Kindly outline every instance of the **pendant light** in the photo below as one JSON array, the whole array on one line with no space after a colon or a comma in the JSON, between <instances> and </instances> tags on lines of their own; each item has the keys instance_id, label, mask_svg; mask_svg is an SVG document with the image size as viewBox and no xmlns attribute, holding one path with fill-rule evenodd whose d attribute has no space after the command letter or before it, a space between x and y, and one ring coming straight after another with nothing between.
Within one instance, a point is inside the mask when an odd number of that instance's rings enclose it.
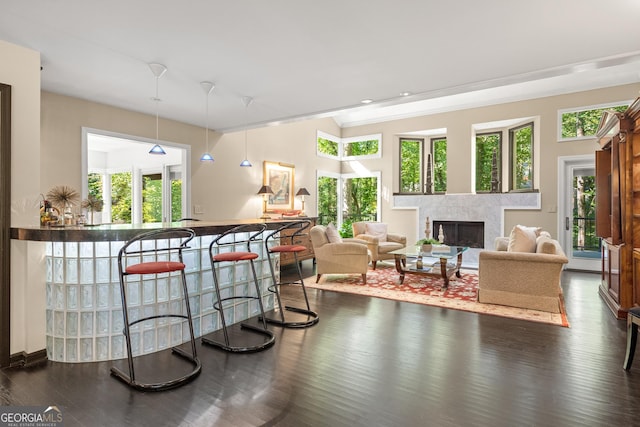
<instances>
[{"instance_id":1,"label":"pendant light","mask_svg":"<svg viewBox=\"0 0 640 427\"><path fill-rule=\"evenodd\" d=\"M248 115L248 108L251 103L253 99L254 98L252 98L248 96L243 96L241 99L245 107L245 119L246 117L245 124L245 156L244 160L240 163L240 167L252 167L252 165L248 159L247 152L247 137Z\"/></svg>"},{"instance_id":2,"label":"pendant light","mask_svg":"<svg viewBox=\"0 0 640 427\"><path fill-rule=\"evenodd\" d=\"M212 91L215 87L213 83L206 81L200 83L206 95L206 101L205 118L206 128L205 135L206 145L206 149L205 153L201 156L200 161L203 162L214 162L214 158L212 156L209 152L208 135L209 129L208 125L209 113L209 96Z\"/></svg>"},{"instance_id":3,"label":"pendant light","mask_svg":"<svg viewBox=\"0 0 640 427\"><path fill-rule=\"evenodd\" d=\"M161 100L159 97L158 86L159 86L158 82L160 78L164 75L167 70L167 68L163 65L155 63L151 63L149 66L152 72L156 78L156 92L155 97L151 99L156 103L156 143L149 152L149 154L153 154L164 155L166 154L165 150L159 145L159 117L158 113L159 107L159 103Z\"/></svg>"}]
</instances>

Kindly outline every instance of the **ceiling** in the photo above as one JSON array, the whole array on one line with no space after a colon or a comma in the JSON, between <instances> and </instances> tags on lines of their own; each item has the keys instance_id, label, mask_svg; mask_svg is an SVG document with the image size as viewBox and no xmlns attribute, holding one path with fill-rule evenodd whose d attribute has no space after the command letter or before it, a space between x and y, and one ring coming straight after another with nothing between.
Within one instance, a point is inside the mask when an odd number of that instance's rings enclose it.
<instances>
[{"instance_id":1,"label":"ceiling","mask_svg":"<svg viewBox=\"0 0 640 427\"><path fill-rule=\"evenodd\" d=\"M193 124L224 132L317 117L333 117L341 127L562 93L640 82L640 1L634 0L539 0L535 2L494 0L462 0L458 1L410 0L392 2L381 0L327 0L319 2L292 0L195 1L155 0L34 0L24 1L0 0L0 39L41 52L43 90L155 115ZM168 69L158 81L159 104L154 102L156 83L148 63L161 63ZM212 81L216 86L209 98L209 120L205 119L206 95L199 82ZM240 98L251 96L253 101L246 109ZM363 99L374 100L369 105L360 104Z\"/></svg>"}]
</instances>

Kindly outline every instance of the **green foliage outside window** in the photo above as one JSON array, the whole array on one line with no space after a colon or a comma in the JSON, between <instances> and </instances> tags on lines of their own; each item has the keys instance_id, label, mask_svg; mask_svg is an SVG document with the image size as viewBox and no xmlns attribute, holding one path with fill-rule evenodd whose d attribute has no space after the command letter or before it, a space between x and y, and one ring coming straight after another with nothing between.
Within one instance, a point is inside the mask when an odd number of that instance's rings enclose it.
<instances>
[{"instance_id":1,"label":"green foliage outside window","mask_svg":"<svg viewBox=\"0 0 640 427\"><path fill-rule=\"evenodd\" d=\"M323 176L318 177L318 223L322 225L327 225L332 221L337 227L338 203L338 178Z\"/></svg>"},{"instance_id":2,"label":"green foliage outside window","mask_svg":"<svg viewBox=\"0 0 640 427\"><path fill-rule=\"evenodd\" d=\"M421 178L422 174L421 170L421 146L424 140L418 139L400 139L400 193L421 193L422 189L421 186L422 182Z\"/></svg>"},{"instance_id":3,"label":"green foliage outside window","mask_svg":"<svg viewBox=\"0 0 640 427\"><path fill-rule=\"evenodd\" d=\"M621 105L604 108L570 112L563 113L561 118L562 124L562 138L574 138L594 136L595 135L603 112L610 111L624 112L628 107L628 105Z\"/></svg>"},{"instance_id":4,"label":"green foliage outside window","mask_svg":"<svg viewBox=\"0 0 640 427\"><path fill-rule=\"evenodd\" d=\"M339 151L338 150L339 145L337 142L330 140L324 138L318 137L317 141L318 151L321 153L333 156L338 156Z\"/></svg>"},{"instance_id":5,"label":"green foliage outside window","mask_svg":"<svg viewBox=\"0 0 640 427\"><path fill-rule=\"evenodd\" d=\"M179 220L182 216L182 179L173 179L171 182L171 221L174 222Z\"/></svg>"},{"instance_id":6,"label":"green foliage outside window","mask_svg":"<svg viewBox=\"0 0 640 427\"><path fill-rule=\"evenodd\" d=\"M596 208L595 187L595 176L574 176L573 181L573 187L574 191L573 198L573 230L572 234L573 238L573 250L582 250L599 251L600 241L595 232L595 212Z\"/></svg>"},{"instance_id":7,"label":"green foliage outside window","mask_svg":"<svg viewBox=\"0 0 640 427\"><path fill-rule=\"evenodd\" d=\"M495 152L497 157L498 171L500 175L501 155L501 133L478 134L476 137L476 192L491 192L492 169L493 153Z\"/></svg>"},{"instance_id":8,"label":"green foliage outside window","mask_svg":"<svg viewBox=\"0 0 640 427\"><path fill-rule=\"evenodd\" d=\"M435 138L431 140L431 151L433 154L433 174L434 192L438 193L442 193L446 192L447 184L447 138Z\"/></svg>"},{"instance_id":9,"label":"green foliage outside window","mask_svg":"<svg viewBox=\"0 0 640 427\"><path fill-rule=\"evenodd\" d=\"M364 221L375 220L377 215L377 177L362 177L360 178L349 178L344 181L344 198L343 221L351 220L352 221Z\"/></svg>"},{"instance_id":10,"label":"green foliage outside window","mask_svg":"<svg viewBox=\"0 0 640 427\"><path fill-rule=\"evenodd\" d=\"M512 162L511 169L512 176L511 189L518 190L525 190L533 188L533 123L521 127L510 130L511 158Z\"/></svg>"},{"instance_id":11,"label":"green foliage outside window","mask_svg":"<svg viewBox=\"0 0 640 427\"><path fill-rule=\"evenodd\" d=\"M142 207L142 219L143 223L156 222L162 222L162 178L161 174L155 174L151 175L147 175L143 176L142 200L143 198Z\"/></svg>"},{"instance_id":12,"label":"green foliage outside window","mask_svg":"<svg viewBox=\"0 0 640 427\"><path fill-rule=\"evenodd\" d=\"M98 199L103 200L102 187L103 189L102 180L102 175L97 173L88 173L88 196L92 196L94 198Z\"/></svg>"},{"instance_id":13,"label":"green foliage outside window","mask_svg":"<svg viewBox=\"0 0 640 427\"><path fill-rule=\"evenodd\" d=\"M354 156L358 156L371 155L378 153L379 140L371 140L351 142L344 144L344 157Z\"/></svg>"},{"instance_id":14,"label":"green foliage outside window","mask_svg":"<svg viewBox=\"0 0 640 427\"><path fill-rule=\"evenodd\" d=\"M112 196L111 219L113 222L120 221L127 223L131 223L131 204L132 182L131 172L124 172L122 173L116 173L111 175Z\"/></svg>"}]
</instances>

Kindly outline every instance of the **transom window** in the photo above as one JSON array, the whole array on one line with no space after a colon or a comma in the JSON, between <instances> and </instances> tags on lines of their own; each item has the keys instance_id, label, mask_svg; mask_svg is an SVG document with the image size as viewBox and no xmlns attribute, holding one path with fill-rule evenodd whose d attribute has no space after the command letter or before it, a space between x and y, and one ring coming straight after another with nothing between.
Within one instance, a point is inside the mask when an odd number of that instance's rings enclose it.
<instances>
[{"instance_id":1,"label":"transom window","mask_svg":"<svg viewBox=\"0 0 640 427\"><path fill-rule=\"evenodd\" d=\"M594 137L596 133L603 112L608 111L624 112L630 104L630 101L623 102L591 106L574 109L560 110L558 113L558 140L563 141L585 139L590 139Z\"/></svg>"},{"instance_id":2,"label":"transom window","mask_svg":"<svg viewBox=\"0 0 640 427\"><path fill-rule=\"evenodd\" d=\"M381 150L382 134L376 134L353 137L343 138L320 131L317 131L317 155L332 158L339 160L346 160L372 158L377 158L381 157Z\"/></svg>"}]
</instances>

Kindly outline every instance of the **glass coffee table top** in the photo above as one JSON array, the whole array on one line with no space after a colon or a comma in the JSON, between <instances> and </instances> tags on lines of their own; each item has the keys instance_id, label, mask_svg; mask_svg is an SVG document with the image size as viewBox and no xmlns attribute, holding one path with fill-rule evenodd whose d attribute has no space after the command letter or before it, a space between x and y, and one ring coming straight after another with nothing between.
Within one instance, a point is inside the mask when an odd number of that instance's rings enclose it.
<instances>
[{"instance_id":1,"label":"glass coffee table top","mask_svg":"<svg viewBox=\"0 0 640 427\"><path fill-rule=\"evenodd\" d=\"M449 283L449 277L454 274L460 278L460 270L462 259L462 254L469 248L462 246L443 246L435 247L435 250L424 252L418 247L413 246L389 252L394 255L396 268L400 276L400 283L403 284L405 273L439 276L443 279L445 289Z\"/></svg>"},{"instance_id":2,"label":"glass coffee table top","mask_svg":"<svg viewBox=\"0 0 640 427\"><path fill-rule=\"evenodd\" d=\"M409 258L417 258L420 254L423 258L428 257L440 259L450 259L455 258L462 253L469 249L468 247L460 246L448 246L445 248L440 248L427 252L420 251L418 247L412 246L389 252L390 254L397 255L403 255Z\"/></svg>"}]
</instances>

